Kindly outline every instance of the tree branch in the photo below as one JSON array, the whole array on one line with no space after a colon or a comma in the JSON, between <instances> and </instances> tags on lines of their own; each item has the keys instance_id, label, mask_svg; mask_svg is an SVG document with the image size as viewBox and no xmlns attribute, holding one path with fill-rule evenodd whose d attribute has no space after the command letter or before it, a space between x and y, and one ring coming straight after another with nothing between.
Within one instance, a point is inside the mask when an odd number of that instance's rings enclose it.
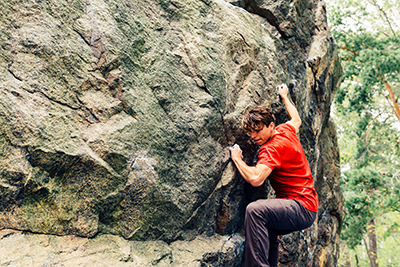
<instances>
[{"instance_id":1,"label":"tree branch","mask_svg":"<svg viewBox=\"0 0 400 267\"><path fill-rule=\"evenodd\" d=\"M378 9L383 16L383 19L386 20L387 23L393 35L393 36L397 37L395 31L394 31L390 21L385 11L380 7L376 1L377 0L368 0L369 4L370 3Z\"/></svg>"},{"instance_id":2,"label":"tree branch","mask_svg":"<svg viewBox=\"0 0 400 267\"><path fill-rule=\"evenodd\" d=\"M387 95L385 95L382 93L386 100L387 100L389 107L393 110L391 110L393 114L393 115L397 115L395 113L395 109L391 101Z\"/></svg>"},{"instance_id":3,"label":"tree branch","mask_svg":"<svg viewBox=\"0 0 400 267\"><path fill-rule=\"evenodd\" d=\"M371 263L372 261L372 260L369 248L367 244L367 239L366 241L365 237L363 237L364 244L367 252L368 257L370 261Z\"/></svg>"},{"instance_id":4,"label":"tree branch","mask_svg":"<svg viewBox=\"0 0 400 267\"><path fill-rule=\"evenodd\" d=\"M383 82L386 88L389 93L390 100L392 101L392 107L394 110L396 116L399 121L400 121L400 108L395 96L394 92L393 92L392 88L388 82L384 80Z\"/></svg>"},{"instance_id":5,"label":"tree branch","mask_svg":"<svg viewBox=\"0 0 400 267\"><path fill-rule=\"evenodd\" d=\"M345 50L350 52L355 56L357 56L357 53L353 50L347 47L347 44L344 44L344 46L339 46L340 49ZM346 58L347 60L347 57Z\"/></svg>"}]
</instances>

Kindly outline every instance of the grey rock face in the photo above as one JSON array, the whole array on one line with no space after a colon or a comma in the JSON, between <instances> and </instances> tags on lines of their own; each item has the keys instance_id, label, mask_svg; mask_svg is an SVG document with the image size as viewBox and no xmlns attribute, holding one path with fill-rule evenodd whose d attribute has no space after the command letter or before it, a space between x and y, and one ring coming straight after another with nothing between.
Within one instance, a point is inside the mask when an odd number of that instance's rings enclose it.
<instances>
[{"instance_id":1,"label":"grey rock face","mask_svg":"<svg viewBox=\"0 0 400 267\"><path fill-rule=\"evenodd\" d=\"M314 0L293 1L153 0L127 1L123 0L27 1L10 0L1 2L0 40L0 229L16 229L38 233L92 237L98 234L111 234L131 240L161 240L167 243L178 240L192 240L203 234L229 235L242 231L244 209L247 203L270 193L268 185L253 189L243 182L230 161L225 148L237 142L244 150L246 162L251 163L256 148L239 128L239 120L246 109L260 104L272 107L277 113L278 122L285 122L287 116L274 87L283 82L289 84L291 97L303 120L300 137L312 170L320 198L318 221L310 229L282 237L281 266L334 264L337 258L338 240L343 215L342 198L338 184L339 172L335 129L328 123L331 102L341 77L335 42L327 26L324 1Z\"/></svg>"}]
</instances>

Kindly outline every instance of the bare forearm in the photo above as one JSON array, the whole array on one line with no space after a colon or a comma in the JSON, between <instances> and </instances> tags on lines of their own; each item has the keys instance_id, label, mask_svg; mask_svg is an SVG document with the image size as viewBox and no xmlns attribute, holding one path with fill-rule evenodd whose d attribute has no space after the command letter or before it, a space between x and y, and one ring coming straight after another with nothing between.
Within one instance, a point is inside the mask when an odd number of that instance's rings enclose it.
<instances>
[{"instance_id":1,"label":"bare forearm","mask_svg":"<svg viewBox=\"0 0 400 267\"><path fill-rule=\"evenodd\" d=\"M250 184L255 187L261 186L272 171L268 166L264 165L258 165L254 167L250 166L249 166L241 159L237 158L233 160L244 180Z\"/></svg>"},{"instance_id":2,"label":"bare forearm","mask_svg":"<svg viewBox=\"0 0 400 267\"><path fill-rule=\"evenodd\" d=\"M262 185L266 179L272 171L268 166L260 164L258 164L255 167L249 166L243 161L242 152L240 148L237 144L233 145L235 146L229 147L229 149L231 153L231 157L232 159L239 171L245 181L256 187Z\"/></svg>"},{"instance_id":3,"label":"bare forearm","mask_svg":"<svg viewBox=\"0 0 400 267\"><path fill-rule=\"evenodd\" d=\"M241 175L246 182L251 183L252 177L256 176L255 175L254 171L254 167L248 166L243 160L239 159L235 159L234 162Z\"/></svg>"},{"instance_id":4,"label":"bare forearm","mask_svg":"<svg viewBox=\"0 0 400 267\"><path fill-rule=\"evenodd\" d=\"M294 106L287 96L283 98L283 101L287 112L291 120L293 119L297 119L300 120L300 117L296 107Z\"/></svg>"},{"instance_id":5,"label":"bare forearm","mask_svg":"<svg viewBox=\"0 0 400 267\"><path fill-rule=\"evenodd\" d=\"M283 101L288 114L290 118L290 120L288 123L292 125L295 128L296 134L299 130L299 128L302 122L298 112L296 108L289 99L288 96L288 90L287 85L283 84L278 86L279 90L279 93Z\"/></svg>"}]
</instances>

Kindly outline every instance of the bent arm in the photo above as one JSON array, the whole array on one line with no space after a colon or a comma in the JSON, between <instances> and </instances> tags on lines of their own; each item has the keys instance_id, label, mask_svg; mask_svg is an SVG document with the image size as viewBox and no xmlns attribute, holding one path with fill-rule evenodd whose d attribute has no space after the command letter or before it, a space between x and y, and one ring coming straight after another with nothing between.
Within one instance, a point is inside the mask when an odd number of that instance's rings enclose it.
<instances>
[{"instance_id":1,"label":"bent arm","mask_svg":"<svg viewBox=\"0 0 400 267\"><path fill-rule=\"evenodd\" d=\"M268 166L261 164L257 164L255 167L249 166L242 160L242 155L241 150L238 145L234 146L230 148L231 153L231 157L239 171L242 176L246 182L250 183L252 186L256 187L261 186L272 171Z\"/></svg>"},{"instance_id":2,"label":"bent arm","mask_svg":"<svg viewBox=\"0 0 400 267\"><path fill-rule=\"evenodd\" d=\"M288 97L288 90L287 85L283 84L278 86L279 90L279 93L283 101L288 114L291 120L287 122L287 123L291 124L295 129L297 134L298 132L302 122L298 112L296 108L292 103Z\"/></svg>"},{"instance_id":3,"label":"bent arm","mask_svg":"<svg viewBox=\"0 0 400 267\"><path fill-rule=\"evenodd\" d=\"M239 160L235 160L234 162L245 181L255 187L261 186L272 171L268 166L262 164L258 164L255 167L249 166L242 160L241 159Z\"/></svg>"}]
</instances>

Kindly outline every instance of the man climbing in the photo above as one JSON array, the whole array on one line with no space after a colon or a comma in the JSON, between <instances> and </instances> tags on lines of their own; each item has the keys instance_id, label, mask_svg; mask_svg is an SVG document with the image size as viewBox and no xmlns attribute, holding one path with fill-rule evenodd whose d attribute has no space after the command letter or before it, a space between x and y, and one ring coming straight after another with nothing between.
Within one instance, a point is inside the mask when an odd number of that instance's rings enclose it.
<instances>
[{"instance_id":1,"label":"man climbing","mask_svg":"<svg viewBox=\"0 0 400 267\"><path fill-rule=\"evenodd\" d=\"M314 187L312 174L303 149L296 134L301 124L301 120L296 108L290 101L288 97L288 87L283 84L278 86L280 95L290 118L289 122L275 126L275 118L271 110L265 107L256 107L245 114L242 120L242 127L256 144L260 147L256 166L248 166L242 159L242 151L237 144L229 148L231 152L231 157L245 181L256 187L261 186L268 177L272 187L275 191L276 199L260 199L249 204L246 209L245 224L246 245L245 250L245 267L252 267L277 266L278 260L278 236L310 227L313 223L316 217L318 206L318 197Z\"/></svg>"}]
</instances>

